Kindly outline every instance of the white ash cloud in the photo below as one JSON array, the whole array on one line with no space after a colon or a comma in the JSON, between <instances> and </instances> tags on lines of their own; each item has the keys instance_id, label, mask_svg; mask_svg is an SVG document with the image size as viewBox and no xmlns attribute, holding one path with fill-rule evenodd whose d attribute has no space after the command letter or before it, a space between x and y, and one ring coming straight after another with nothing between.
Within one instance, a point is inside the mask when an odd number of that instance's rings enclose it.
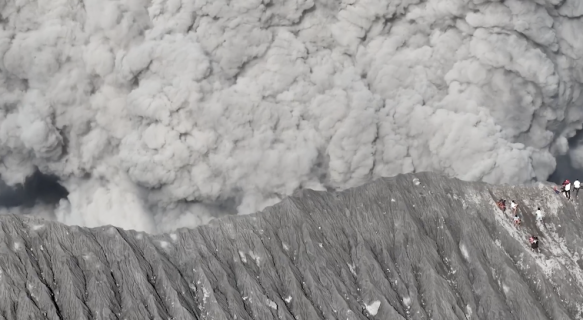
<instances>
[{"instance_id":1,"label":"white ash cloud","mask_svg":"<svg viewBox=\"0 0 583 320\"><path fill-rule=\"evenodd\" d=\"M38 166L42 171L58 175L70 192L69 201L62 201L55 216L66 223L93 226L107 224L153 232L203 223L220 214L222 202L236 203L236 212L249 213L277 202L299 188L345 189L378 177L418 171L438 171L463 179L502 183L546 180L555 169L557 156L569 154L576 164L583 163L581 148L570 155L568 140L582 127L583 31L583 5L578 1L565 1L407 0L397 1L363 0L228 1L62 0L45 2L0 0L0 145L1 177L10 185L21 181Z\"/></svg>"}]
</instances>

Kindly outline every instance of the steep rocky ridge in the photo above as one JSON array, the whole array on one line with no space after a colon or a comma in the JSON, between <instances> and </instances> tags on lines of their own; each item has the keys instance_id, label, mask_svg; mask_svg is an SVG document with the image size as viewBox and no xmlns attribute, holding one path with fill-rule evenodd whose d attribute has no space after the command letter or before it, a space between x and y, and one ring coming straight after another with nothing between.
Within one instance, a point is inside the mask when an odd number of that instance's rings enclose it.
<instances>
[{"instance_id":1,"label":"steep rocky ridge","mask_svg":"<svg viewBox=\"0 0 583 320\"><path fill-rule=\"evenodd\" d=\"M583 262L581 258L583 221L579 204L554 193L550 184L540 183L525 186L491 185L457 180L430 173L420 173L380 179L363 186L336 193L305 190L257 214L222 218L195 229L180 229L170 234L152 235L108 226L89 229L21 216L9 215L0 217L0 319L440 319L583 319ZM510 217L496 208L494 198L517 199L524 224L518 231L513 227ZM537 233L541 240L541 254L530 251L527 238L530 233ZM535 226L533 211L540 205L545 215L545 226Z\"/></svg>"}]
</instances>

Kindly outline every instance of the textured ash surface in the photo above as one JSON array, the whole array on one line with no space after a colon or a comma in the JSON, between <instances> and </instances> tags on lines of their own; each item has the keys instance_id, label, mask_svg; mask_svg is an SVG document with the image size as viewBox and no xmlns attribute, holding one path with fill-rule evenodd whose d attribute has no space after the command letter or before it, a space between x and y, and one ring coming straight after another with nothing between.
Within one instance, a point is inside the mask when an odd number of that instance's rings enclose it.
<instances>
[{"instance_id":1,"label":"textured ash surface","mask_svg":"<svg viewBox=\"0 0 583 320\"><path fill-rule=\"evenodd\" d=\"M11 319L373 319L582 319L583 279L579 257L583 240L579 231L583 222L577 203L569 203L546 184L526 186L496 186L458 181L433 174L411 174L378 180L364 186L339 193L303 191L275 206L255 215L223 218L193 230L183 229L159 237L112 227L88 229L18 216L1 216L0 318ZM508 217L496 208L494 198L516 198L526 225L516 232ZM542 254L530 252L527 239L529 232L539 233ZM542 206L547 227L541 231L535 226L533 213L538 205Z\"/></svg>"}]
</instances>

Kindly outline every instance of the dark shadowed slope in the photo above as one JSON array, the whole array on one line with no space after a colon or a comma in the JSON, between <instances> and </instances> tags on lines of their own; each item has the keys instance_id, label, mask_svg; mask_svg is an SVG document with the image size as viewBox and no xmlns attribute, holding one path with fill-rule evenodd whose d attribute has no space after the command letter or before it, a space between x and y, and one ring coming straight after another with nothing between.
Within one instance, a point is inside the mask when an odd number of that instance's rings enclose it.
<instances>
[{"instance_id":1,"label":"dark shadowed slope","mask_svg":"<svg viewBox=\"0 0 583 320\"><path fill-rule=\"evenodd\" d=\"M223 218L193 230L183 229L171 234L155 236L109 227L87 229L17 216L1 216L0 317L7 319L382 319L581 319L583 306L583 278L581 270L582 220L576 203L569 203L545 184L515 187L464 182L432 174L416 174L384 179L340 193L304 191L256 215ZM525 225L519 232L495 205L493 197L515 198L520 204ZM546 216L546 230L540 232L542 253L537 255L528 248L527 231L537 230L532 212L540 203Z\"/></svg>"}]
</instances>

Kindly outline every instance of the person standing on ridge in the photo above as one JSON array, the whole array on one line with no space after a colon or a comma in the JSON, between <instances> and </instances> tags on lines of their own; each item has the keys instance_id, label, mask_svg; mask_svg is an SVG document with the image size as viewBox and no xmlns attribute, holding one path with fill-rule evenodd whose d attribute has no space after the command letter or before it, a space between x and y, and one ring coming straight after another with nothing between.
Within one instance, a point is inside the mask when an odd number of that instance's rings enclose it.
<instances>
[{"instance_id":1,"label":"person standing on ridge","mask_svg":"<svg viewBox=\"0 0 583 320\"><path fill-rule=\"evenodd\" d=\"M566 179L566 184L564 185L565 195L566 196L569 201L570 199L570 194L571 184L568 179L567 181Z\"/></svg>"},{"instance_id":2,"label":"person standing on ridge","mask_svg":"<svg viewBox=\"0 0 583 320\"><path fill-rule=\"evenodd\" d=\"M580 187L580 181L577 179L576 179L573 184L574 189L575 193L575 197L576 199L578 198L578 194Z\"/></svg>"}]
</instances>

